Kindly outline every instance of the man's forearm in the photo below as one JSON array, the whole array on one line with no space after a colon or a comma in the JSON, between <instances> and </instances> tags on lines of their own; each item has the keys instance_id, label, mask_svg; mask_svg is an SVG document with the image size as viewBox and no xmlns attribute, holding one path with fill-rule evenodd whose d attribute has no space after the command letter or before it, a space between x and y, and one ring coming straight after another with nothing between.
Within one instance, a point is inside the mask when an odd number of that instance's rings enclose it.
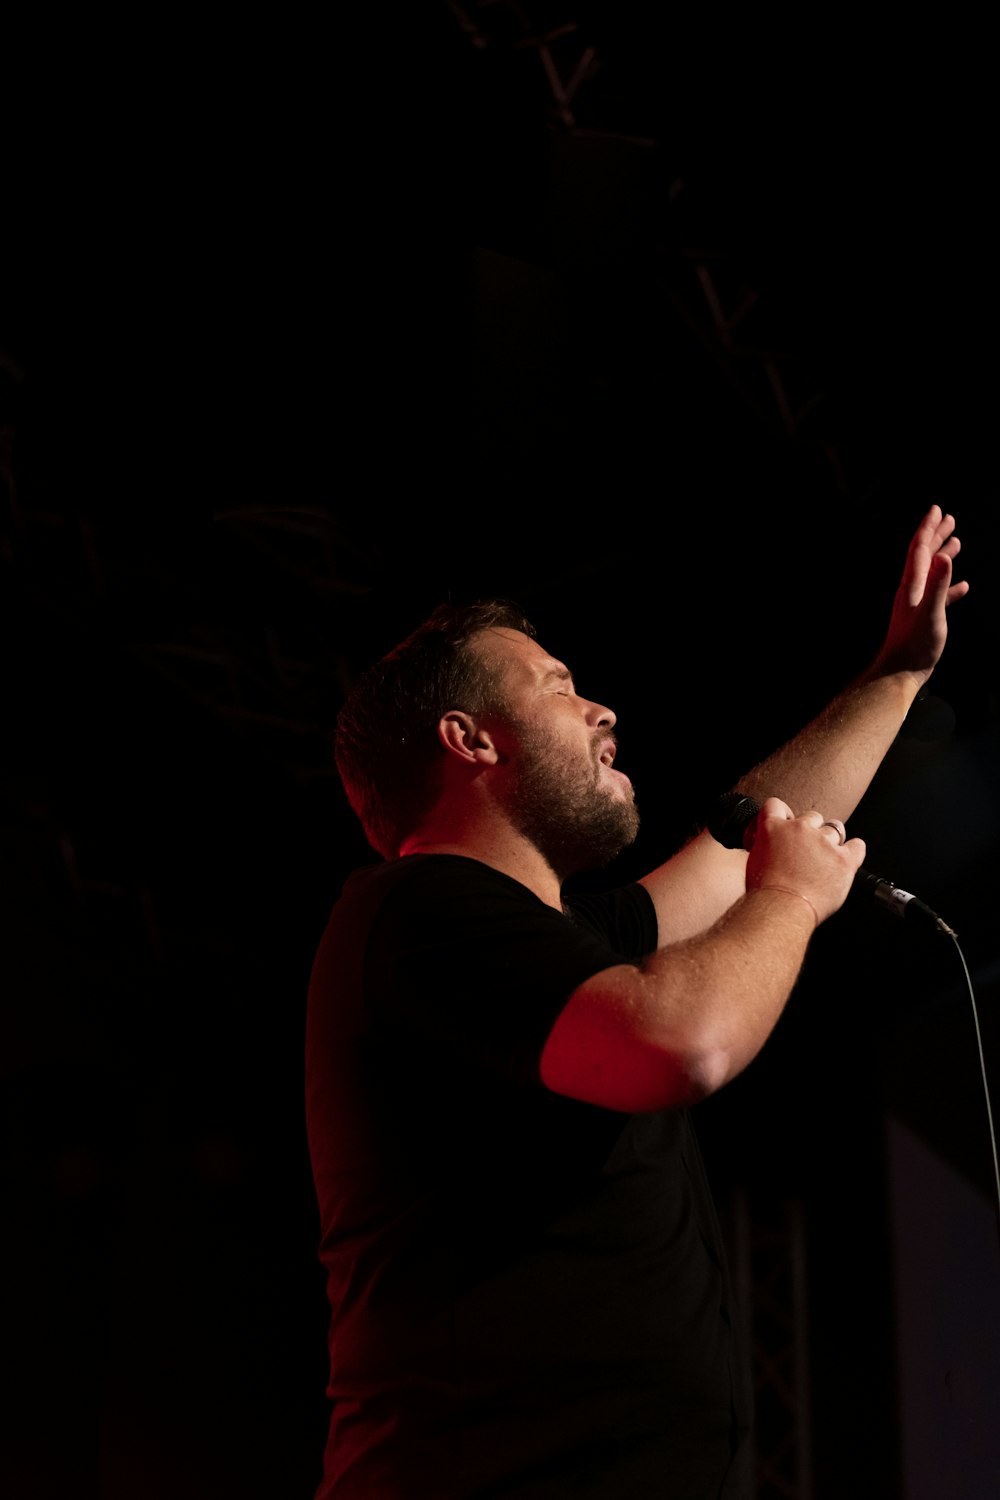
<instances>
[{"instance_id":1,"label":"man's forearm","mask_svg":"<svg viewBox=\"0 0 1000 1500\"><path fill-rule=\"evenodd\" d=\"M855 811L900 730L921 686L917 675L907 671L884 673L872 669L859 677L839 694L801 731L739 779L737 788L762 803L767 796L781 796L799 815L813 808L844 821Z\"/></svg>"}]
</instances>

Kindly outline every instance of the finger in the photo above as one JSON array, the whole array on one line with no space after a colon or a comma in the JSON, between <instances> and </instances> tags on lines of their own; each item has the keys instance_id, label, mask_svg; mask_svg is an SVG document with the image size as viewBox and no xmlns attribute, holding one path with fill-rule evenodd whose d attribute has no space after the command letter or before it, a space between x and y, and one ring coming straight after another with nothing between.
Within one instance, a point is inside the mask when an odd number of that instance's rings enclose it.
<instances>
[{"instance_id":1,"label":"finger","mask_svg":"<svg viewBox=\"0 0 1000 1500\"><path fill-rule=\"evenodd\" d=\"M930 543L941 527L945 525L947 519L939 505L934 504L927 511L916 529L914 541Z\"/></svg>"},{"instance_id":2,"label":"finger","mask_svg":"<svg viewBox=\"0 0 1000 1500\"><path fill-rule=\"evenodd\" d=\"M918 607L923 597L931 562L932 552L930 546L925 542L920 542L915 538L911 548L906 577L908 605L912 608Z\"/></svg>"},{"instance_id":3,"label":"finger","mask_svg":"<svg viewBox=\"0 0 1000 1500\"><path fill-rule=\"evenodd\" d=\"M863 863L867 852L867 846L865 840L859 837L852 837L846 841L843 847L844 852L852 856L855 869L859 869Z\"/></svg>"},{"instance_id":4,"label":"finger","mask_svg":"<svg viewBox=\"0 0 1000 1500\"><path fill-rule=\"evenodd\" d=\"M904 580L906 599L910 608L918 608L923 598L932 559L946 542L954 527L954 518L950 515L943 515L940 505L934 504L929 508L911 540L904 571Z\"/></svg>"},{"instance_id":5,"label":"finger","mask_svg":"<svg viewBox=\"0 0 1000 1500\"><path fill-rule=\"evenodd\" d=\"M944 606L952 581L952 564L950 556L945 552L938 552L931 559L924 591L924 601L933 609L939 606Z\"/></svg>"},{"instance_id":6,"label":"finger","mask_svg":"<svg viewBox=\"0 0 1000 1500\"><path fill-rule=\"evenodd\" d=\"M965 579L955 582L949 582L945 600L946 606L965 596L969 590L969 583ZM961 540L956 536L952 536L942 546L939 550L939 555L946 557L952 564L961 551Z\"/></svg>"},{"instance_id":7,"label":"finger","mask_svg":"<svg viewBox=\"0 0 1000 1500\"><path fill-rule=\"evenodd\" d=\"M934 505L927 512L910 545L905 573L906 599L910 608L918 608L924 598L930 571L936 557L942 556L952 561L962 548L960 538L954 534L955 518L951 513L943 514L939 506Z\"/></svg>"},{"instance_id":8,"label":"finger","mask_svg":"<svg viewBox=\"0 0 1000 1500\"><path fill-rule=\"evenodd\" d=\"M939 546L947 540L955 530L956 522L954 517L950 512L941 516L933 529L933 533Z\"/></svg>"}]
</instances>

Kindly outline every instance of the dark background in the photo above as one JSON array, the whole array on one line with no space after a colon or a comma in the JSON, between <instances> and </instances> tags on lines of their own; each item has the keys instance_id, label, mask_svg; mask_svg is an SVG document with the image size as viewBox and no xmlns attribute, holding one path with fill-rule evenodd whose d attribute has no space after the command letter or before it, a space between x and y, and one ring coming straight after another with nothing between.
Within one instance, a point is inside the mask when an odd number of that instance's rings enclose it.
<instances>
[{"instance_id":1,"label":"dark background","mask_svg":"<svg viewBox=\"0 0 1000 1500\"><path fill-rule=\"evenodd\" d=\"M853 821L873 869L921 896L958 931L960 947L852 902L816 936L798 992L762 1057L701 1114L721 1206L801 1205L809 1270L808 1336L815 1496L921 1496L901 1369L911 1320L929 1333L930 1311L902 1299L910 1268L886 1121L938 1165L979 1232L995 1218L996 1185L983 1071L997 1066L998 629L991 133L996 125L983 36L953 13L941 32L880 32L837 9L802 22L681 21L653 4L498 4L415 4L326 21L62 29L10 45L0 247L0 558L5 616L3 835L4 1419L0 1480L16 1500L99 1493L111 1500L311 1500L323 1442L326 1314L304 1137L301 1077L304 1000L312 951L341 879L368 852L332 774L329 732L351 676L445 597L500 592L518 599L589 695L612 704L643 815L643 833L614 873L636 874L678 846L717 791L797 727L867 661L880 640L911 533L932 501L957 514L971 593L954 611L946 656ZM992 1391L996 1364L949 1329L954 1288L969 1295L980 1336L997 1322L996 1235L971 1274L967 1237L952 1224L933 1316L945 1349L927 1382L957 1421L946 1484L974 1500L990 1463L966 1393ZM928 1197L920 1237L943 1216Z\"/></svg>"}]
</instances>

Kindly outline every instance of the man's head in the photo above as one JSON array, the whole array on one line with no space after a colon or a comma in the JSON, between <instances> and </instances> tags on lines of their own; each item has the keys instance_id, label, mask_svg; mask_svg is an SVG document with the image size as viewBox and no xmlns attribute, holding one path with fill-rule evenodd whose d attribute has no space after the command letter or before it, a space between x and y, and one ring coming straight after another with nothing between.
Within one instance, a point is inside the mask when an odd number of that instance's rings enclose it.
<instances>
[{"instance_id":1,"label":"man's head","mask_svg":"<svg viewBox=\"0 0 1000 1500\"><path fill-rule=\"evenodd\" d=\"M404 837L417 825L437 798L444 752L438 736L438 722L450 709L461 708L472 714L503 710L502 665L474 650L471 643L484 631L501 627L532 637L535 629L515 604L505 600L491 600L465 605L440 604L409 636L359 677L338 715L334 757L349 800L373 848L386 858L394 858Z\"/></svg>"},{"instance_id":2,"label":"man's head","mask_svg":"<svg viewBox=\"0 0 1000 1500\"><path fill-rule=\"evenodd\" d=\"M630 781L610 767L615 755L614 713L577 695L569 670L536 642L534 628L509 601L491 601L467 607L439 606L427 621L362 677L345 704L338 722L335 757L350 801L373 847L390 859L436 805L445 784L445 763L457 771L461 798L476 779L493 812L539 850L560 878L604 864L637 836L638 818Z\"/></svg>"}]
</instances>

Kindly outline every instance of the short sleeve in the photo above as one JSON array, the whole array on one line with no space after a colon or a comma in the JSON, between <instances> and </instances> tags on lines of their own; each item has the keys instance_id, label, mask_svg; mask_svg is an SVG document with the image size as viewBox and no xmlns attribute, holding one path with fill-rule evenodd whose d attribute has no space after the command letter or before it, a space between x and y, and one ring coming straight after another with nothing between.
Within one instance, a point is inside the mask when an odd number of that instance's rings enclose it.
<instances>
[{"instance_id":1,"label":"short sleeve","mask_svg":"<svg viewBox=\"0 0 1000 1500\"><path fill-rule=\"evenodd\" d=\"M378 1027L445 1050L452 1065L498 1073L513 1081L537 1081L538 1061L553 1023L574 990L592 975L624 961L636 961L655 945L655 914L647 893L641 886L609 896L578 898L565 913L552 909L511 878L458 856L430 856L397 879L370 932L364 974L364 988L370 1020Z\"/></svg>"}]
</instances>

